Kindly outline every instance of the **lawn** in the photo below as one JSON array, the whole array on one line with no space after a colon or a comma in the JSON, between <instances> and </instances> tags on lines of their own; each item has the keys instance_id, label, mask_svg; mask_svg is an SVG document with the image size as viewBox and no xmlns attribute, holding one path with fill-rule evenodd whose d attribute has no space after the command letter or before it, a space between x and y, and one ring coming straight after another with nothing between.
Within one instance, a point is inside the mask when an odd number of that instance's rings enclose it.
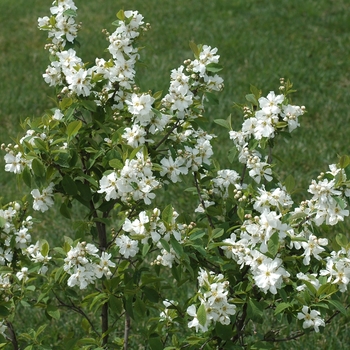
<instances>
[{"instance_id":1,"label":"lawn","mask_svg":"<svg viewBox=\"0 0 350 350\"><path fill-rule=\"evenodd\" d=\"M350 3L346 0L180 0L176 1L136 0L101 0L87 1L77 0L79 19L83 24L79 39L82 47L78 53L85 62L94 62L95 57L103 57L107 43L101 29L106 28L111 31L116 12L121 8L139 10L153 29L144 38L143 65L139 67L139 84L144 90L166 91L168 87L170 70L181 65L184 59L191 57L191 51L188 44L191 40L218 48L224 70L222 74L226 86L219 98L219 103L208 110L211 131L220 134L215 146L218 159L224 168L229 165L226 154L231 145L227 133L211 120L219 118L224 119L231 113L234 127L240 126L242 116L233 106L234 102L243 103L251 83L260 88L265 96L271 89L277 92L280 77L291 79L297 91L294 96L293 103L306 106L307 114L301 119L301 128L295 131L291 139L277 144L275 150L276 156L285 161L278 164L284 175L293 174L301 191L295 195L299 198L307 196L306 190L309 182L321 171L327 170L328 164L335 163L340 155L349 154L350 114L349 104L350 98ZM37 29L37 17L47 15L51 0L24 0L1 0L0 5L0 142L7 144L21 133L20 121L28 117L40 115L45 109L53 107L52 93L41 77L49 62L47 52L43 49L47 35ZM299 343L285 345L286 349L318 348L325 349L345 349L349 333L347 322L344 318L316 337L312 333ZM21 184L17 184L14 176L1 171L0 187L2 202L7 202L22 193ZM57 221L53 217L43 217L43 223L40 227L49 235L59 229L69 232L69 223ZM183 198L177 198L174 202L183 203ZM3 169L2 155L0 165Z\"/></svg>"}]
</instances>

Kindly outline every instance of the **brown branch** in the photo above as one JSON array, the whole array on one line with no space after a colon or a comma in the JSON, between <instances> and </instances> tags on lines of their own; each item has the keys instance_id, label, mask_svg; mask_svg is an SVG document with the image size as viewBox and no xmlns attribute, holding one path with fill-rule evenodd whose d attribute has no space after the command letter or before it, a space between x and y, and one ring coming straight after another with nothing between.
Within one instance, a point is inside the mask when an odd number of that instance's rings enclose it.
<instances>
[{"instance_id":1,"label":"brown branch","mask_svg":"<svg viewBox=\"0 0 350 350\"><path fill-rule=\"evenodd\" d=\"M70 300L70 304L65 303L62 299L59 298L57 294L53 291L52 291L59 303L58 307L59 306L68 308L77 313L81 315L87 320L91 327L98 337L101 337L100 333L97 331L94 325L90 319L87 315L82 309L78 307Z\"/></svg>"},{"instance_id":2,"label":"brown branch","mask_svg":"<svg viewBox=\"0 0 350 350\"><path fill-rule=\"evenodd\" d=\"M199 184L197 178L197 172L194 172L194 178L195 186L197 190L197 193L198 195L202 206L205 211L210 227L214 229L215 227L212 221L210 216L206 211L206 209L204 201L201 194Z\"/></svg>"},{"instance_id":3,"label":"brown branch","mask_svg":"<svg viewBox=\"0 0 350 350\"><path fill-rule=\"evenodd\" d=\"M19 346L16 335L13 325L11 322L7 321L6 323L9 335L7 338L10 340L13 346L13 350L19 350Z\"/></svg>"},{"instance_id":4,"label":"brown branch","mask_svg":"<svg viewBox=\"0 0 350 350\"><path fill-rule=\"evenodd\" d=\"M131 327L131 322L129 314L126 311L125 313L125 318L124 335L124 350L126 350L128 349L128 345L129 335Z\"/></svg>"},{"instance_id":5,"label":"brown branch","mask_svg":"<svg viewBox=\"0 0 350 350\"><path fill-rule=\"evenodd\" d=\"M174 125L162 139L154 146L154 150L156 150L170 135L180 124L180 121L177 121Z\"/></svg>"}]
</instances>

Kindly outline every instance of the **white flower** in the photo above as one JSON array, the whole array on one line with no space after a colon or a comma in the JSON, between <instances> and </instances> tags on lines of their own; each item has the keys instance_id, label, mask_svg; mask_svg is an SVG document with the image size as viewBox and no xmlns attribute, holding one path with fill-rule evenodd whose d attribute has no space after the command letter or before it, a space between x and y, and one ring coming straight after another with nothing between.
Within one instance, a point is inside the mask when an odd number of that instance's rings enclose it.
<instances>
[{"instance_id":1,"label":"white flower","mask_svg":"<svg viewBox=\"0 0 350 350\"><path fill-rule=\"evenodd\" d=\"M115 199L119 197L117 191L117 175L114 171L106 176L103 176L101 180L100 181L100 189L96 192L100 193L104 193L106 194L105 198L108 202L111 199Z\"/></svg>"},{"instance_id":2,"label":"white flower","mask_svg":"<svg viewBox=\"0 0 350 350\"><path fill-rule=\"evenodd\" d=\"M59 121L63 119L64 115L59 109L55 109L55 111L52 117L54 120L58 120Z\"/></svg>"},{"instance_id":3,"label":"white flower","mask_svg":"<svg viewBox=\"0 0 350 350\"><path fill-rule=\"evenodd\" d=\"M5 167L5 171L12 172L16 174L20 174L23 170L25 166L25 165L29 165L28 161L23 158L22 157L22 153L20 152L15 155L13 152L9 152L11 153L7 153L4 157L4 159L6 163Z\"/></svg>"},{"instance_id":4,"label":"white flower","mask_svg":"<svg viewBox=\"0 0 350 350\"><path fill-rule=\"evenodd\" d=\"M176 182L180 181L180 177L178 177L182 174L187 174L188 172L188 168L184 166L183 166L185 162L185 159L181 157L177 157L174 162L172 156L168 157L170 158L163 158L160 162L163 168L159 175L164 176L166 173L169 179L170 178L172 182L176 183Z\"/></svg>"},{"instance_id":5,"label":"white flower","mask_svg":"<svg viewBox=\"0 0 350 350\"><path fill-rule=\"evenodd\" d=\"M54 205L53 196L54 183L50 183L48 187L44 189L43 189L42 193L37 189L32 190L31 192L33 199L34 197L33 208L35 210L39 210L42 212L44 212Z\"/></svg>"},{"instance_id":6,"label":"white flower","mask_svg":"<svg viewBox=\"0 0 350 350\"><path fill-rule=\"evenodd\" d=\"M266 99L265 97L258 98L260 99L258 100L260 108L265 109L263 110L267 113L276 114L280 113L280 109L279 105L284 101L284 95L277 95L277 97L273 91L272 91L267 95Z\"/></svg>"},{"instance_id":7,"label":"white flower","mask_svg":"<svg viewBox=\"0 0 350 350\"><path fill-rule=\"evenodd\" d=\"M115 239L115 241L116 245L120 248L119 252L126 258L133 257L138 253L139 249L138 245L138 241L130 239L127 235L121 235Z\"/></svg>"},{"instance_id":8,"label":"white flower","mask_svg":"<svg viewBox=\"0 0 350 350\"><path fill-rule=\"evenodd\" d=\"M28 269L27 267L23 267L20 272L17 272L16 275L20 282L21 281L26 282L28 279Z\"/></svg>"},{"instance_id":9,"label":"white flower","mask_svg":"<svg viewBox=\"0 0 350 350\"><path fill-rule=\"evenodd\" d=\"M320 312L316 310L311 310L311 308L309 313L309 307L307 306L303 306L302 310L302 314L300 311L296 317L300 320L304 320L303 324L303 328L315 327L314 328L315 332L319 332L319 326L321 326L325 327L325 323L323 319L320 316Z\"/></svg>"},{"instance_id":10,"label":"white flower","mask_svg":"<svg viewBox=\"0 0 350 350\"><path fill-rule=\"evenodd\" d=\"M194 305L190 305L187 309L187 314L192 317L193 317L193 321L192 319L188 324L188 328L190 328L194 327L196 330L197 333L200 330L204 332L206 332L208 329L207 325L204 326L200 324L198 319L195 305L193 304Z\"/></svg>"}]
</instances>

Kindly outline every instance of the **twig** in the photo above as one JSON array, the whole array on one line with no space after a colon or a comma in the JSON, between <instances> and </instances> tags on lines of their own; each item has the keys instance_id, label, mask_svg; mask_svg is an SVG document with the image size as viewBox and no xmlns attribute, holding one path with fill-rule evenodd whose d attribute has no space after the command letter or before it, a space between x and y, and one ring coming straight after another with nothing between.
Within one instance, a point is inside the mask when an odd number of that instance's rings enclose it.
<instances>
[{"instance_id":1,"label":"twig","mask_svg":"<svg viewBox=\"0 0 350 350\"><path fill-rule=\"evenodd\" d=\"M215 227L212 221L210 216L209 215L206 211L205 203L202 197L200 190L199 184L197 178L197 172L194 172L194 178L195 186L197 190L197 193L198 195L202 206L205 211L210 227L214 229Z\"/></svg>"},{"instance_id":2,"label":"twig","mask_svg":"<svg viewBox=\"0 0 350 350\"><path fill-rule=\"evenodd\" d=\"M124 350L127 350L128 348L128 344L130 329L130 317L128 313L126 311L125 313L125 317L124 334Z\"/></svg>"},{"instance_id":3,"label":"twig","mask_svg":"<svg viewBox=\"0 0 350 350\"><path fill-rule=\"evenodd\" d=\"M96 329L93 323L82 309L74 305L74 303L70 300L69 300L71 304L70 305L66 303L61 299L58 296L54 291L52 291L59 303L59 306L64 307L66 307L81 315L87 320L91 327L98 337L101 337L101 335Z\"/></svg>"},{"instance_id":4,"label":"twig","mask_svg":"<svg viewBox=\"0 0 350 350\"><path fill-rule=\"evenodd\" d=\"M19 347L15 331L11 322L7 321L6 324L7 324L7 328L9 332L9 336L8 338L11 342L13 346L13 350L19 350Z\"/></svg>"},{"instance_id":5,"label":"twig","mask_svg":"<svg viewBox=\"0 0 350 350\"><path fill-rule=\"evenodd\" d=\"M174 125L162 139L154 146L154 150L156 150L169 136L179 125L180 123L180 121L177 121Z\"/></svg>"}]
</instances>

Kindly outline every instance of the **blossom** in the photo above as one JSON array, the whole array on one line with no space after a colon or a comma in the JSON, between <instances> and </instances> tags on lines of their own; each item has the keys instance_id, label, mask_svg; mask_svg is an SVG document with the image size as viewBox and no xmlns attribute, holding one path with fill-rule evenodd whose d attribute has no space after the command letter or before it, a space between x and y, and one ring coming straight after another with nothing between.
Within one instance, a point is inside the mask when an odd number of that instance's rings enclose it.
<instances>
[{"instance_id":1,"label":"blossom","mask_svg":"<svg viewBox=\"0 0 350 350\"><path fill-rule=\"evenodd\" d=\"M31 191L31 192L33 199L34 197L33 208L35 210L39 210L43 212L47 211L50 207L52 207L54 203L53 200L53 194L54 184L50 183L48 187L43 189L41 194L38 189L35 189Z\"/></svg>"},{"instance_id":2,"label":"blossom","mask_svg":"<svg viewBox=\"0 0 350 350\"><path fill-rule=\"evenodd\" d=\"M260 264L254 272L254 279L258 287L262 289L265 294L268 290L273 294L277 294L277 289L280 288L284 277L289 277L290 275L282 266L282 260L278 258L274 259L275 260L270 259L266 259L262 264Z\"/></svg>"},{"instance_id":3,"label":"blossom","mask_svg":"<svg viewBox=\"0 0 350 350\"><path fill-rule=\"evenodd\" d=\"M17 155L12 152L8 152L4 157L5 163L6 161L5 167L5 171L9 172L13 172L14 174L18 174L22 173L23 170L26 165L29 165L28 161L22 157L22 153L18 151Z\"/></svg>"},{"instance_id":4,"label":"blossom","mask_svg":"<svg viewBox=\"0 0 350 350\"><path fill-rule=\"evenodd\" d=\"M131 239L127 236L123 234L116 238L115 241L116 245L120 248L119 252L126 258L133 257L137 254L139 250L138 243L136 240Z\"/></svg>"},{"instance_id":5,"label":"blossom","mask_svg":"<svg viewBox=\"0 0 350 350\"><path fill-rule=\"evenodd\" d=\"M197 333L200 330L204 332L205 332L208 330L208 326L206 325L201 325L198 319L197 314L196 308L194 304L188 307L186 311L189 316L193 317L193 318L188 324L188 328L192 328L194 327Z\"/></svg>"},{"instance_id":6,"label":"blossom","mask_svg":"<svg viewBox=\"0 0 350 350\"><path fill-rule=\"evenodd\" d=\"M17 272L16 275L19 281L20 281L26 282L28 279L28 268L26 267L24 267L20 270L22 271Z\"/></svg>"},{"instance_id":7,"label":"blossom","mask_svg":"<svg viewBox=\"0 0 350 350\"><path fill-rule=\"evenodd\" d=\"M320 312L316 310L311 310L311 308L309 312L309 307L307 306L303 306L302 310L303 311L298 313L297 318L300 320L304 320L303 324L303 328L315 327L314 328L315 332L319 332L319 326L321 326L325 327L325 323L323 319L320 316Z\"/></svg>"},{"instance_id":8,"label":"blossom","mask_svg":"<svg viewBox=\"0 0 350 350\"><path fill-rule=\"evenodd\" d=\"M166 174L170 180L175 183L181 180L179 176L182 174L187 174L188 172L188 168L184 166L183 166L185 162L185 159L181 157L177 157L174 162L172 156L168 157L170 158L163 158L160 162L163 168L159 175L163 176Z\"/></svg>"}]
</instances>

